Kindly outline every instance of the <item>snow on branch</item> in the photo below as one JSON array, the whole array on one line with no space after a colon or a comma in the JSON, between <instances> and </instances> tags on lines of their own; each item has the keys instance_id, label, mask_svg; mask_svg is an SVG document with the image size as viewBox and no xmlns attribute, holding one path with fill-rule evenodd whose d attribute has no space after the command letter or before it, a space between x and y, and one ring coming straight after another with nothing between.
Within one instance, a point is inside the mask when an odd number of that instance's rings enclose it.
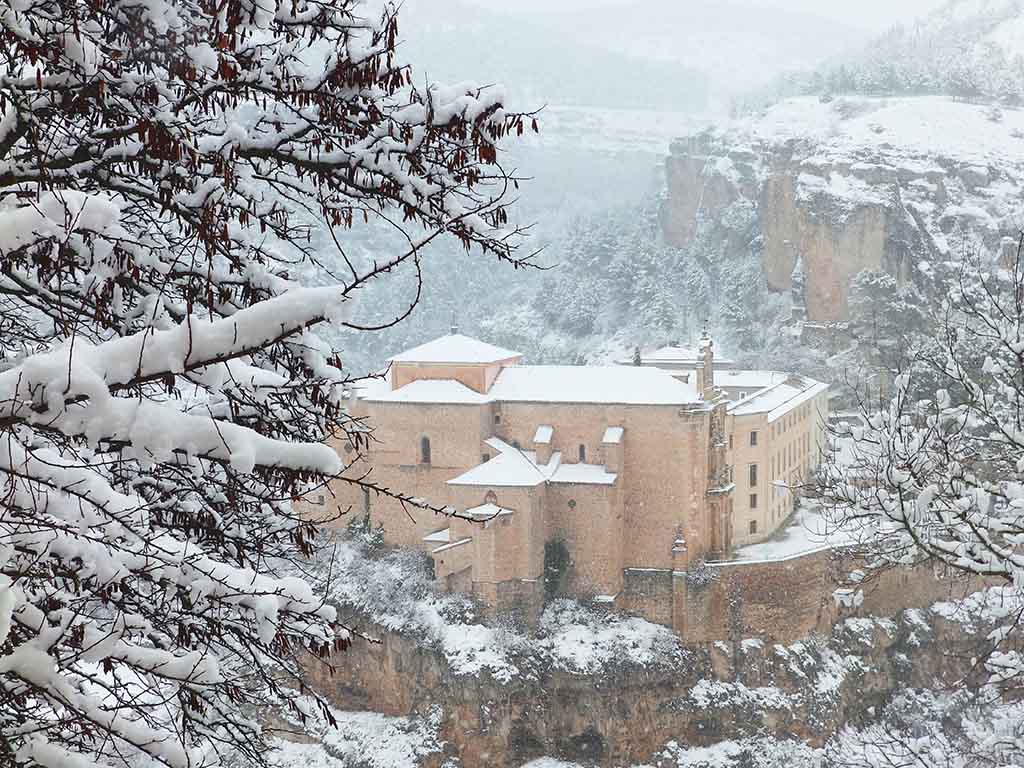
<instances>
[{"instance_id":1,"label":"snow on branch","mask_svg":"<svg viewBox=\"0 0 1024 768\"><path fill-rule=\"evenodd\" d=\"M337 476L420 511L453 512L363 477L346 477L369 440L368 427L347 411L349 384L359 378L321 329L334 324L355 332L392 325L410 314L420 294L422 248L440 237L514 266L523 231L508 225L507 204L519 181L499 163L500 141L534 126L531 115L507 111L500 87L422 85L399 57L397 10L391 2L372 20L358 0L332 2L159 0L76 3L42 0L5 5L0 20L0 726L16 764L135 766L139 761L202 768L230 760L266 766L268 743L253 707L273 697L285 703L307 690L305 665L345 649L350 635L325 600L331 577L304 568L319 547L318 525L293 502ZM416 297L367 320L351 317L357 292L405 267L416 273ZM348 249L356 228L382 226L399 235L401 247L353 261ZM346 462L327 443L341 437L357 449Z\"/></svg>"},{"instance_id":2,"label":"snow on branch","mask_svg":"<svg viewBox=\"0 0 1024 768\"><path fill-rule=\"evenodd\" d=\"M931 563L937 568L967 577L979 577L1019 589L1024 577L1024 261L1024 252L1020 249L1011 263L992 263L971 257L953 270L949 295L940 313L938 346L917 356L894 380L890 391L881 399L862 398L859 426L846 424L833 429L834 457L822 473L820 494L839 523L859 533L859 545L866 557L867 577L885 569ZM990 673L1004 681L1024 674L1024 668L999 641L987 662ZM922 398L918 380L937 383L930 395ZM1006 661L1012 657L1016 668L1008 672Z\"/></svg>"}]
</instances>

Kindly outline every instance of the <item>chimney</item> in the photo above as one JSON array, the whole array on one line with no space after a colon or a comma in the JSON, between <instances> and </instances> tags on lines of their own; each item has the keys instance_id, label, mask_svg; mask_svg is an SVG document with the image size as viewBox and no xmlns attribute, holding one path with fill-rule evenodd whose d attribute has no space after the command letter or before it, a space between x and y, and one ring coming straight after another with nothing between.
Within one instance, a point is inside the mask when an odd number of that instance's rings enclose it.
<instances>
[{"instance_id":1,"label":"chimney","mask_svg":"<svg viewBox=\"0 0 1024 768\"><path fill-rule=\"evenodd\" d=\"M606 472L614 474L621 474L623 470L624 459L623 448L624 428L617 426L608 426L603 434L601 447L602 457Z\"/></svg>"},{"instance_id":2,"label":"chimney","mask_svg":"<svg viewBox=\"0 0 1024 768\"><path fill-rule=\"evenodd\" d=\"M536 454L536 460L538 465L546 465L550 462L552 455L553 427L549 425L540 425L536 431L533 440L533 447Z\"/></svg>"}]
</instances>

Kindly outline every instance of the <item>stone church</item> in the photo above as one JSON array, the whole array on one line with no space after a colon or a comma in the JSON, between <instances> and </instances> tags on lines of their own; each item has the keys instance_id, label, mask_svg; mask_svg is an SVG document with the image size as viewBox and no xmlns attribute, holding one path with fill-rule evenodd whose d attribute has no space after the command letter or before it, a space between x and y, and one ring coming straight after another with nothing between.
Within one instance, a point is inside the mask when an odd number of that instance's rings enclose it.
<instances>
[{"instance_id":1,"label":"stone church","mask_svg":"<svg viewBox=\"0 0 1024 768\"><path fill-rule=\"evenodd\" d=\"M779 373L715 369L713 342L706 336L688 356L670 347L624 366L537 366L523 364L522 355L455 332L392 357L386 377L359 390L350 408L374 429L371 449L351 468L379 485L450 507L458 514L448 517L403 508L399 503L376 494L353 498L343 483L336 489L339 499L383 527L386 544L423 549L433 560L435 578L445 589L470 593L493 608L534 614L544 600L546 561L549 592L593 600L672 624L672 597L656 600L644 590L650 574L681 575L705 562L728 559L736 545L769 537L788 517L793 495L781 485L795 482L821 460L827 404L827 385ZM655 364L669 357L674 365Z\"/></svg>"}]
</instances>

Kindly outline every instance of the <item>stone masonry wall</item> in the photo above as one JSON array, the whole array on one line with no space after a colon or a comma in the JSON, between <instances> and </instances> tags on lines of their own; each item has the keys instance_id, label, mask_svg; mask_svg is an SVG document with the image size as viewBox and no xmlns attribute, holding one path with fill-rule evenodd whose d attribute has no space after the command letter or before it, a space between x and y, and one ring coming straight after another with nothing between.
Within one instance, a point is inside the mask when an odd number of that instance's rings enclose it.
<instances>
[{"instance_id":1,"label":"stone masonry wall","mask_svg":"<svg viewBox=\"0 0 1024 768\"><path fill-rule=\"evenodd\" d=\"M708 642L741 638L758 638L770 642L790 643L814 633L828 632L837 620L850 616L893 615L905 609L919 607L982 588L985 582L934 572L928 565L915 570L893 570L880 575L862 586L863 603L856 607L840 607L833 595L843 578L857 567L855 560L832 550L824 549L804 555L777 560L709 564L704 576L707 580L677 576L673 583L676 593L674 627L688 642Z\"/></svg>"},{"instance_id":2,"label":"stone masonry wall","mask_svg":"<svg viewBox=\"0 0 1024 768\"><path fill-rule=\"evenodd\" d=\"M673 627L674 605L675 597L673 583L674 578L672 572L667 570L651 570L629 569L624 572L623 590L615 606L624 612L643 617L649 621L669 627Z\"/></svg>"}]
</instances>

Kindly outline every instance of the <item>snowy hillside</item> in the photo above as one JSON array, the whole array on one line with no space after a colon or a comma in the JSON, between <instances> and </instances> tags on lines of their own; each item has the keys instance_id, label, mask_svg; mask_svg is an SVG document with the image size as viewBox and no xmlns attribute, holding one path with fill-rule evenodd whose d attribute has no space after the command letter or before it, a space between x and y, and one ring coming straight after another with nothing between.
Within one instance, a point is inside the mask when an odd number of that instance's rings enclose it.
<instances>
[{"instance_id":1,"label":"snowy hillside","mask_svg":"<svg viewBox=\"0 0 1024 768\"><path fill-rule=\"evenodd\" d=\"M666 237L680 248L711 248L720 262L755 257L770 290L788 297L813 323L845 318L852 280L863 270L886 272L939 295L945 288L932 282L934 264L969 254L997 258L1011 254L1024 219L1024 111L966 103L942 96L887 98L853 96L830 99L807 97L786 100L762 112L673 143L663 221Z\"/></svg>"},{"instance_id":2,"label":"snowy hillside","mask_svg":"<svg viewBox=\"0 0 1024 768\"><path fill-rule=\"evenodd\" d=\"M947 94L971 101L1019 105L1024 101L1024 5L1018 0L953 0L910 26L895 25L856 52L834 56L825 66L802 74L793 73L777 85L779 94L843 94L898 95Z\"/></svg>"},{"instance_id":3,"label":"snowy hillside","mask_svg":"<svg viewBox=\"0 0 1024 768\"><path fill-rule=\"evenodd\" d=\"M870 155L898 169L906 165L905 160L937 159L947 158L962 163L997 164L1024 162L1024 110L1005 110L999 119L993 119L991 110L940 96L927 97L881 98L859 97L840 98L828 103L811 97L786 100L757 115L737 120L712 133L723 142L780 144L793 140L816 144L818 151L831 160Z\"/></svg>"},{"instance_id":4,"label":"snowy hillside","mask_svg":"<svg viewBox=\"0 0 1024 768\"><path fill-rule=\"evenodd\" d=\"M996 113L985 107L938 96L910 98L845 98L826 103L812 97L787 100L754 117L746 118L711 134L711 142L725 152L707 171L708 175L720 174L738 183L749 181L761 182L777 170L767 164L745 163L740 158L751 152L757 159L782 150L791 153L790 172L796 174L796 195L812 215L835 217L864 207L904 205L914 220L925 224L925 233L940 254L951 254L962 246L965 232L995 248L1002 237L1012 237L1024 224L1024 111L1007 109Z\"/></svg>"}]
</instances>

